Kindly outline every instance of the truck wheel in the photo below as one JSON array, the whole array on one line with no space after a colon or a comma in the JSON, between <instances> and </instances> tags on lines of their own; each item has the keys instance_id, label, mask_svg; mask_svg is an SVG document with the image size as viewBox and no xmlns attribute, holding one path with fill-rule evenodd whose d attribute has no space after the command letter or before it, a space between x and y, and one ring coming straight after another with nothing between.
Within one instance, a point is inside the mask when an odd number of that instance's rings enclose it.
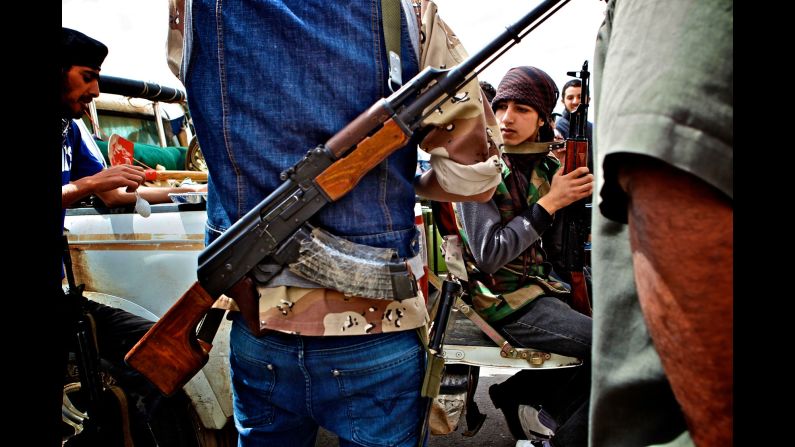
<instances>
[{"instance_id":1,"label":"truck wheel","mask_svg":"<svg viewBox=\"0 0 795 447\"><path fill-rule=\"evenodd\" d=\"M100 428L98 432L91 430L89 425L85 425L86 430L74 429L64 431L64 447L91 447L99 445L106 447L121 447L131 442L136 446L181 447L203 447L217 444L202 444L198 433L194 426L193 409L190 399L181 391L168 398L158 395L153 399L151 395L146 397L136 392L137 388L128 384L123 385L105 369L102 373L103 388L102 397L102 414L90 416L83 424L98 423ZM71 356L64 388L64 395L69 397L70 405L74 408L73 414L87 411L87 397L81 387L78 371Z\"/></svg>"},{"instance_id":2,"label":"truck wheel","mask_svg":"<svg viewBox=\"0 0 795 447\"><path fill-rule=\"evenodd\" d=\"M208 169L204 157L201 151L197 137L194 135L189 143L189 144L185 159L185 169L188 170L208 172Z\"/></svg>"}]
</instances>

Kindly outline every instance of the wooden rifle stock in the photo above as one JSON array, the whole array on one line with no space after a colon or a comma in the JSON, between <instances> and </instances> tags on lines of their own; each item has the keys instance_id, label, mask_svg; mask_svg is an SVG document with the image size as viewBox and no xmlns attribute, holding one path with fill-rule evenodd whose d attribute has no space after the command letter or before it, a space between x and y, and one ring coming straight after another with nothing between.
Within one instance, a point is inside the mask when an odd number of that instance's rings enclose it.
<instances>
[{"instance_id":1,"label":"wooden rifle stock","mask_svg":"<svg viewBox=\"0 0 795 447\"><path fill-rule=\"evenodd\" d=\"M578 222L578 213L582 214L585 210L584 199L567 206L564 212L564 227L563 231L564 239L563 249L565 258L577 260L574 262L566 262L569 269L571 292L571 307L584 315L592 316L592 309L583 268L584 262L584 240L580 236L581 228L569 228L573 226L581 226L583 222ZM588 140L567 139L565 154L562 161L565 175L581 166L587 166L588 152ZM578 250L582 253L566 253L570 250Z\"/></svg>"},{"instance_id":2,"label":"wooden rifle stock","mask_svg":"<svg viewBox=\"0 0 795 447\"><path fill-rule=\"evenodd\" d=\"M572 290L571 297L571 307L575 310L587 316L592 316L592 309L588 293L585 275L583 271L571 271L570 273Z\"/></svg>"},{"instance_id":3,"label":"wooden rifle stock","mask_svg":"<svg viewBox=\"0 0 795 447\"><path fill-rule=\"evenodd\" d=\"M588 152L588 140L567 140L564 159L563 161L564 169L563 173L567 174L573 171L579 167L587 166Z\"/></svg>"},{"instance_id":4,"label":"wooden rifle stock","mask_svg":"<svg viewBox=\"0 0 795 447\"><path fill-rule=\"evenodd\" d=\"M128 353L124 358L127 363L146 377L165 395L171 395L185 384L207 363L212 345L211 333L208 340L196 337L196 327L208 312L216 298L210 295L200 283L196 281ZM396 122L390 118L373 136L367 137L346 156L335 162L316 177L316 183L334 202L348 193L364 175L393 152L406 144L408 137ZM253 286L250 279L245 276L229 290L229 295L242 298L237 302L242 306L257 302L245 289L251 290Z\"/></svg>"},{"instance_id":5,"label":"wooden rifle stock","mask_svg":"<svg viewBox=\"0 0 795 447\"><path fill-rule=\"evenodd\" d=\"M211 307L215 299L209 295L199 283L195 282L125 356L126 363L144 375L165 395L170 396L195 375L208 362L211 343L195 338L195 328Z\"/></svg>"},{"instance_id":6,"label":"wooden rifle stock","mask_svg":"<svg viewBox=\"0 0 795 447\"><path fill-rule=\"evenodd\" d=\"M362 140L350 154L334 163L327 169L317 176L316 183L329 197L332 201L336 201L350 191L364 175L386 158L395 150L405 145L409 138L393 119L389 119L377 133Z\"/></svg>"},{"instance_id":7,"label":"wooden rifle stock","mask_svg":"<svg viewBox=\"0 0 795 447\"><path fill-rule=\"evenodd\" d=\"M165 395L170 395L180 388L207 363L212 340L203 340L196 337L196 327L215 301L197 281L161 318L127 354L124 361L145 376ZM317 176L316 183L335 202L352 189L363 176L395 150L405 145L408 137L394 120L389 119L374 135L366 138L344 158L337 161ZM240 296L246 292L235 293L235 289L249 279L245 277L230 290L233 296ZM248 304L245 297L241 302Z\"/></svg>"}]
</instances>

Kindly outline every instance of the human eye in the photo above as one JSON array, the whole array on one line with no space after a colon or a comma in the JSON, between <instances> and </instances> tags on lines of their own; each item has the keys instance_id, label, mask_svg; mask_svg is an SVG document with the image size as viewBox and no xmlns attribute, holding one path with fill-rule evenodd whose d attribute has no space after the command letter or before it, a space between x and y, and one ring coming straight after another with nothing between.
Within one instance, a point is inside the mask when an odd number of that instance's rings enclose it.
<instances>
[{"instance_id":1,"label":"human eye","mask_svg":"<svg viewBox=\"0 0 795 447\"><path fill-rule=\"evenodd\" d=\"M89 83L99 79L99 74L96 72L92 70L87 70L82 73L82 78L85 83Z\"/></svg>"},{"instance_id":2,"label":"human eye","mask_svg":"<svg viewBox=\"0 0 795 447\"><path fill-rule=\"evenodd\" d=\"M516 107L517 111L523 113L528 113L533 109L530 107L525 105L519 104Z\"/></svg>"}]
</instances>

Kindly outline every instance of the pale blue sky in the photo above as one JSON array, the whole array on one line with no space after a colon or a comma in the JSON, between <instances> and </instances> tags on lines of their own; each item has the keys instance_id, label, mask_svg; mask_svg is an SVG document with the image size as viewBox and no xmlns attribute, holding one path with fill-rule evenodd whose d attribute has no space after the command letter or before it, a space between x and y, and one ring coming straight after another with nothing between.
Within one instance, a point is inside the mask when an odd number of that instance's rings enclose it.
<instances>
[{"instance_id":1,"label":"pale blue sky","mask_svg":"<svg viewBox=\"0 0 795 447\"><path fill-rule=\"evenodd\" d=\"M166 63L166 39L168 27L168 0L62 0L62 26L73 28L101 41L109 47L109 53L102 67L102 73L110 75L156 82L169 86L183 88L180 82L170 72Z\"/></svg>"},{"instance_id":2,"label":"pale blue sky","mask_svg":"<svg viewBox=\"0 0 795 447\"><path fill-rule=\"evenodd\" d=\"M579 70L586 59L592 69L594 48L598 30L604 18L605 2L601 0L572 0L486 69L479 79L489 81L496 87L504 74L512 67L523 65L535 66L547 72L556 82L560 89L570 77L565 72ZM439 8L439 14L455 32L469 53L473 54L540 3L532 0L434 0ZM563 110L560 102L555 110Z\"/></svg>"},{"instance_id":3,"label":"pale blue sky","mask_svg":"<svg viewBox=\"0 0 795 447\"><path fill-rule=\"evenodd\" d=\"M167 0L62 0L62 24L79 30L109 45L110 52L103 66L103 73L157 82L165 85L182 87L180 83L168 70L165 60L168 13ZM596 34L603 19L605 4L602 0L572 0L559 11L499 59L482 74L481 78L496 86L504 73L513 66L532 65L543 69L555 79L559 87L569 79L565 71L578 70L586 59L592 62ZM534 0L435 0L441 16L457 34L471 55L541 2Z\"/></svg>"}]
</instances>

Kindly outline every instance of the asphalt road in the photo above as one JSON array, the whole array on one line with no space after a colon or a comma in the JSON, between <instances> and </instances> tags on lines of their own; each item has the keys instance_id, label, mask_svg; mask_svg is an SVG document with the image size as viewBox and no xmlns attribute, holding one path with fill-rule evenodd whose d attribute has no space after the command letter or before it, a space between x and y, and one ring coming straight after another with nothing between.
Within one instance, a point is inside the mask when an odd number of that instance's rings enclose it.
<instances>
[{"instance_id":1,"label":"asphalt road","mask_svg":"<svg viewBox=\"0 0 795 447\"><path fill-rule=\"evenodd\" d=\"M462 435L466 425L463 416L456 432L445 435L431 437L428 447L514 447L516 443L508 429L501 411L494 407L488 395L488 389L490 385L503 381L519 370L512 368L490 368L482 367L475 399L481 412L487 415L485 422L478 433L472 437L466 437ZM326 431L321 428L315 447L338 447L339 443L336 436Z\"/></svg>"}]
</instances>

